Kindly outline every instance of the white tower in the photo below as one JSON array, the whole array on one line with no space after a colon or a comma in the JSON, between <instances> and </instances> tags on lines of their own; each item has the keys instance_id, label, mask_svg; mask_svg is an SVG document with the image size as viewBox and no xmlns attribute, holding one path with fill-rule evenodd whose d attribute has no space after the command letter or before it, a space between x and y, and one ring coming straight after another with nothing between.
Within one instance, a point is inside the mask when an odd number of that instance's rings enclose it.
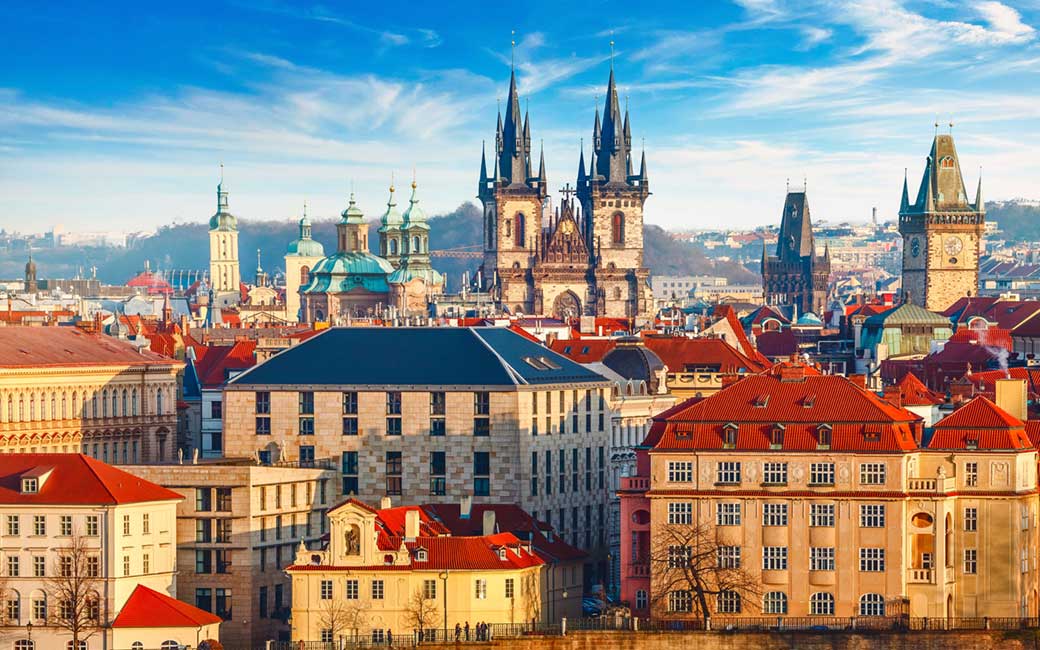
<instances>
[{"instance_id":1,"label":"white tower","mask_svg":"<svg viewBox=\"0 0 1040 650\"><path fill-rule=\"evenodd\" d=\"M221 180L217 187L218 211L210 218L210 282L214 295L215 308L239 304L241 300L240 286L241 280L239 264L237 218L228 211L228 192L224 189L223 166L221 164Z\"/></svg>"}]
</instances>

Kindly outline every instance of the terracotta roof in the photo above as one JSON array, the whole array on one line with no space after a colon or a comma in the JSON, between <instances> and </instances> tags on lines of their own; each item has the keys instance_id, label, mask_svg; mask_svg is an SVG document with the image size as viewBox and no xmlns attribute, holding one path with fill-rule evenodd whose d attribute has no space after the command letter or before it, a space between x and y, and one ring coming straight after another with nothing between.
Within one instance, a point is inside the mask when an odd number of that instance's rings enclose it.
<instances>
[{"instance_id":1,"label":"terracotta roof","mask_svg":"<svg viewBox=\"0 0 1040 650\"><path fill-rule=\"evenodd\" d=\"M973 343L985 346L996 347L1002 348L1010 351L1013 350L1013 342L1010 330L993 327L985 329L980 329L960 327L949 340L953 342L964 342Z\"/></svg>"},{"instance_id":2,"label":"terracotta roof","mask_svg":"<svg viewBox=\"0 0 1040 650\"><path fill-rule=\"evenodd\" d=\"M916 449L913 430L920 420L917 415L895 406L841 376L805 374L801 379L791 377L791 370L780 375L768 374L749 376L706 398L688 402L657 417L649 435L661 437L654 445L654 450L724 449L724 429L737 426L736 450L767 450L771 448L770 436L778 424L784 428L782 450L817 450L816 438L821 424L831 427L831 449L839 451L895 451ZM665 422L662 432L657 424L657 420Z\"/></svg>"},{"instance_id":3,"label":"terracotta roof","mask_svg":"<svg viewBox=\"0 0 1040 650\"><path fill-rule=\"evenodd\" d=\"M41 367L125 365L144 365L167 364L174 366L181 365L179 361L156 354L148 350L139 351L135 346L108 336L87 333L77 328L60 327L0 326L0 367L12 368Z\"/></svg>"},{"instance_id":4,"label":"terracotta roof","mask_svg":"<svg viewBox=\"0 0 1040 650\"><path fill-rule=\"evenodd\" d=\"M602 361L603 357L616 346L617 342L615 338L581 338L583 339L554 340L549 346L553 351L565 356L576 362L584 364Z\"/></svg>"},{"instance_id":5,"label":"terracotta roof","mask_svg":"<svg viewBox=\"0 0 1040 650\"><path fill-rule=\"evenodd\" d=\"M997 369L974 372L964 375L964 379L974 384L976 390L989 395L994 394L996 381L1005 378L1026 380L1029 394L1040 394L1040 367L1025 367L1017 366L1006 369Z\"/></svg>"},{"instance_id":6,"label":"terracotta roof","mask_svg":"<svg viewBox=\"0 0 1040 650\"><path fill-rule=\"evenodd\" d=\"M201 384L205 387L215 387L223 385L228 379L231 371L241 371L251 368L256 365L255 351L257 346L257 340L250 340L237 341L231 345L213 345L208 347L204 355L197 359L196 368Z\"/></svg>"},{"instance_id":7,"label":"terracotta roof","mask_svg":"<svg viewBox=\"0 0 1040 650\"><path fill-rule=\"evenodd\" d=\"M112 623L112 627L121 628L194 628L222 622L220 617L142 585L138 584Z\"/></svg>"},{"instance_id":8,"label":"terracotta roof","mask_svg":"<svg viewBox=\"0 0 1040 650\"><path fill-rule=\"evenodd\" d=\"M149 294L173 294L173 287L159 275L149 271L144 271L125 283L127 287L138 288L145 288Z\"/></svg>"},{"instance_id":9,"label":"terracotta roof","mask_svg":"<svg viewBox=\"0 0 1040 650\"><path fill-rule=\"evenodd\" d=\"M110 505L156 501L179 500L184 498L177 493L83 454L46 453L42 454L0 454L0 503L23 505ZM45 471L49 468L51 472L37 493L25 494L21 493L21 478L28 473Z\"/></svg>"},{"instance_id":10,"label":"terracotta roof","mask_svg":"<svg viewBox=\"0 0 1040 650\"><path fill-rule=\"evenodd\" d=\"M560 535L552 534L551 541L545 533L552 530L551 524L540 523L532 516L516 504L472 504L469 518L460 518L460 507L458 503L423 504L423 509L441 522L453 536L481 535L483 524L483 513L490 510L495 512L497 529L514 534L518 538L530 541L535 551L546 560L557 559L564 560L585 558L587 554L565 542Z\"/></svg>"},{"instance_id":11,"label":"terracotta roof","mask_svg":"<svg viewBox=\"0 0 1040 650\"><path fill-rule=\"evenodd\" d=\"M747 372L752 373L762 371L768 366L750 358L720 338L699 338L647 336L644 344L661 359L671 373L680 373L705 368L710 368L718 372L729 373Z\"/></svg>"},{"instance_id":12,"label":"terracotta roof","mask_svg":"<svg viewBox=\"0 0 1040 650\"><path fill-rule=\"evenodd\" d=\"M902 406L924 406L941 404L945 401L942 395L927 388L912 372L908 372L896 385L899 387Z\"/></svg>"},{"instance_id":13,"label":"terracotta roof","mask_svg":"<svg viewBox=\"0 0 1040 650\"><path fill-rule=\"evenodd\" d=\"M930 449L970 449L993 450L1017 450L1033 448L1033 444L1026 433L1024 423L1011 415L983 396L978 396L935 424L931 438L926 446Z\"/></svg>"},{"instance_id":14,"label":"terracotta roof","mask_svg":"<svg viewBox=\"0 0 1040 650\"><path fill-rule=\"evenodd\" d=\"M385 534L402 538L405 534L406 524L406 512L416 510L419 514L419 537L430 537L450 534L449 530L439 522L431 518L421 506L400 506L386 509L377 510L377 526L381 526Z\"/></svg>"}]
</instances>

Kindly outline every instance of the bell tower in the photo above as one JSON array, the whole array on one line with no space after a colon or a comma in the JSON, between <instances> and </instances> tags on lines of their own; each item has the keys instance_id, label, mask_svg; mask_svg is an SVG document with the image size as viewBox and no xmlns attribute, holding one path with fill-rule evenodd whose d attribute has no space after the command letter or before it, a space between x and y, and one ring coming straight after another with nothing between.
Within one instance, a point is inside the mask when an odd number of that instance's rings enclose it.
<instances>
[{"instance_id":1,"label":"bell tower","mask_svg":"<svg viewBox=\"0 0 1040 650\"><path fill-rule=\"evenodd\" d=\"M215 306L223 307L239 304L241 300L240 286L241 282L238 249L238 241L237 218L229 212L228 193L225 189L223 175L223 165L221 165L221 178L217 188L218 210L210 219L210 284L215 300Z\"/></svg>"},{"instance_id":2,"label":"bell tower","mask_svg":"<svg viewBox=\"0 0 1040 650\"><path fill-rule=\"evenodd\" d=\"M952 134L937 134L928 157L916 200L910 205L907 180L905 176L899 216L899 230L903 238L902 285L904 296L911 302L932 311L943 311L961 297L977 295L978 289L978 265L985 225L985 210L980 177L974 203L969 202Z\"/></svg>"}]
</instances>

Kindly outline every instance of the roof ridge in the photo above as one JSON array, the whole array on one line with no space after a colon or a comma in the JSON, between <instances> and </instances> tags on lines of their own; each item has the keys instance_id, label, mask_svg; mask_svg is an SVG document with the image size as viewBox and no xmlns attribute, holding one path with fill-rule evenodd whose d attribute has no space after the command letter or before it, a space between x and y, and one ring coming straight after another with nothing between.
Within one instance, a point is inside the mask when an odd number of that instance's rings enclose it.
<instances>
[{"instance_id":1,"label":"roof ridge","mask_svg":"<svg viewBox=\"0 0 1040 650\"><path fill-rule=\"evenodd\" d=\"M473 336L477 338L484 347L490 351L513 381L514 385L525 385L529 383L526 380L477 332L475 327L471 326L466 328ZM509 331L515 336L520 336L508 328L503 329Z\"/></svg>"},{"instance_id":2,"label":"roof ridge","mask_svg":"<svg viewBox=\"0 0 1040 650\"><path fill-rule=\"evenodd\" d=\"M88 469L94 477L102 486L104 490L109 496L113 503L118 503L118 499L109 487L107 483L97 472L91 461L96 460L84 454L81 453L77 455L79 459Z\"/></svg>"}]
</instances>

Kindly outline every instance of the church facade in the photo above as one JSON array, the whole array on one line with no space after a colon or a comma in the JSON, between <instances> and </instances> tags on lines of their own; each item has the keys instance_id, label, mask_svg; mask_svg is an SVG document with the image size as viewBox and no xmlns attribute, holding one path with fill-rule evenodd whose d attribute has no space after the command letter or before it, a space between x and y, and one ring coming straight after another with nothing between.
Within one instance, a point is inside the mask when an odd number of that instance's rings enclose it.
<instances>
[{"instance_id":1,"label":"church facade","mask_svg":"<svg viewBox=\"0 0 1040 650\"><path fill-rule=\"evenodd\" d=\"M801 313L812 312L821 316L827 307L830 267L829 247L825 248L824 254L820 257L816 253L807 193L803 191L788 191L785 201L775 256L768 256L764 243L761 267L764 297L766 305L794 305Z\"/></svg>"},{"instance_id":2,"label":"church facade","mask_svg":"<svg viewBox=\"0 0 1040 650\"><path fill-rule=\"evenodd\" d=\"M907 301L933 311L943 311L961 297L977 295L978 286L978 266L985 224L985 210L980 177L974 203L969 203L952 134L936 134L926 164L916 201L910 204L906 177L904 182L899 219L899 230L903 238L902 289Z\"/></svg>"},{"instance_id":3,"label":"church facade","mask_svg":"<svg viewBox=\"0 0 1040 650\"><path fill-rule=\"evenodd\" d=\"M486 153L482 154L478 196L483 206L484 231L482 277L502 306L513 313L550 315L560 318L587 316L627 317L639 322L651 319L653 302L648 282L649 272L643 263L643 206L650 193L644 153L638 174L633 172L630 123L627 111L621 112L612 68L602 119L597 108L594 125L592 160L587 167L582 150L575 188L565 187L558 209L551 210L543 153L534 173L529 115L521 115L515 72L511 77L505 120L499 113L492 170L489 175Z\"/></svg>"}]
</instances>

